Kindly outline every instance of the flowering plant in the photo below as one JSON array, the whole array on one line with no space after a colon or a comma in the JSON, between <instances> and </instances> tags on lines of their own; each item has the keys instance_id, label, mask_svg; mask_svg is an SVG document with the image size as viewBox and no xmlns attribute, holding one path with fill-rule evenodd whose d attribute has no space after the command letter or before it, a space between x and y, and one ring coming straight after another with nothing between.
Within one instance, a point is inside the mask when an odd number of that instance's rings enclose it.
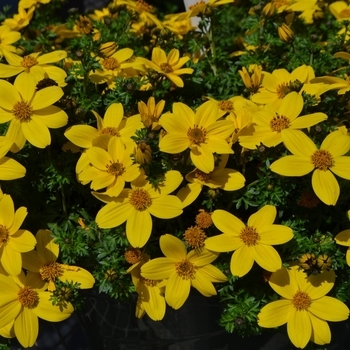
<instances>
[{"instance_id":1,"label":"flowering plant","mask_svg":"<svg viewBox=\"0 0 350 350\"><path fill-rule=\"evenodd\" d=\"M350 294L350 203L349 68L346 61L350 61L349 6L345 1L292 0L276 1L202 0L180 13L170 4L165 13L140 0L114 0L106 7L83 15L72 9L64 20L59 16L60 0L20 0L17 14L11 15L7 6L0 15L0 178L1 182L0 221L0 336L16 339L25 347L33 346L38 334L38 317L52 322L67 319L82 303L80 289L96 287L99 291L119 300L132 302L132 294L138 293L135 317L162 321L168 306L176 310L184 306L193 287L206 297L218 295L223 306L220 325L243 336L261 334L266 327L287 333L294 347L305 348L314 343L323 346L331 342L330 322L345 321L350 314L346 304Z\"/></svg>"}]
</instances>

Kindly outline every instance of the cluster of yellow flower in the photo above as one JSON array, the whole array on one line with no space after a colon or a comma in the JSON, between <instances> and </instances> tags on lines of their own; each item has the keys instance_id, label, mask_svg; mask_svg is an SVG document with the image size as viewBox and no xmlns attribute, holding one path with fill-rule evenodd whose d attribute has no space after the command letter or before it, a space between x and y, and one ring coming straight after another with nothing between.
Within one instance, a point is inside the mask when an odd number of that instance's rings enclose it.
<instances>
[{"instance_id":1,"label":"cluster of yellow flower","mask_svg":"<svg viewBox=\"0 0 350 350\"><path fill-rule=\"evenodd\" d=\"M239 73L250 95L248 99L238 95L221 101L210 97L195 109L182 102L173 102L172 111L164 112L165 100L157 101L154 96L138 103L139 114L125 116L122 103L109 103L103 118L94 110L97 128L87 124L72 125L63 133L70 142L64 149L77 149L81 154L75 168L77 180L84 185L91 183L92 195L104 204L95 218L98 227L104 229L115 228L125 223L125 233L133 254L125 254L132 266L128 270L139 295L136 312L137 318L146 314L154 320L160 320L165 316L166 304L177 310L186 302L192 286L205 296L217 295L214 283L225 283L228 277L212 263L223 252L233 252L230 264L231 275L242 277L249 273L255 261L262 269L272 273L268 284L283 298L264 306L258 316L259 326L271 328L287 323L288 336L296 347L305 347L310 340L318 344L330 343L331 336L327 321L340 321L348 318L349 308L336 298L325 296L335 284L335 272L328 266L317 276L307 274L292 263L288 269L283 267L281 257L273 245L283 244L293 239L293 229L284 225L274 224L278 211L274 205L265 205L249 217L246 224L228 210L217 209L209 213L202 210L195 226L185 232L185 243L174 235L166 234L160 237L159 246L165 257L152 258L140 249L146 247L152 235L155 219L171 219L179 217L196 201L205 186L214 191L237 191L245 186L245 175L226 166L235 144L240 145L243 153L261 146L272 148L282 144L290 154L275 160L270 167L271 171L282 176L301 177L312 172L312 188L319 200L330 206L335 206L340 196L340 187L335 175L350 181L350 138L347 127L341 124L317 146L305 131L329 118L323 111L302 115L305 94L311 96L317 105L328 91L338 89L340 96L350 89L350 80L332 77L316 77L312 66L303 65L290 72L282 68L269 72L256 65L241 68ZM72 60L68 51L56 49L48 53L34 52L22 57L14 45L21 37L20 30L30 22L39 4L48 4L49 0L20 0L19 13L0 25L0 52L4 59L0 66L0 123L10 123L6 133L0 139L0 180L14 180L25 176L26 169L16 161L5 156L8 152L19 153L27 143L43 149L52 143L49 129L63 128L68 122L68 113L55 105L65 94L67 74L78 74L80 62ZM64 320L74 311L68 300L63 309L52 305L50 298L56 278L80 283L80 288L91 288L95 280L87 270L57 263L59 249L48 230L39 230L36 237L20 227L27 213L23 207L14 212L14 203L7 193L0 199L0 286L4 294L0 301L0 334L6 337L16 336L24 347L33 345L38 333L38 317L53 321ZM199 60L189 56L180 57L180 50L173 48L169 53L157 46L152 49L151 60L135 56L132 48L120 48L114 42L102 42L99 52L91 53L101 67L89 72L87 77L79 77L97 85L104 84L104 92L116 89L117 78L137 77L142 83L141 91L155 89L149 80L149 71L158 76L158 81L168 79L173 90L186 86L181 75L192 75L195 69L185 67L186 62ZM162 30L166 28L181 36L191 30L190 17L209 14L215 7L234 2L230 0L200 1L187 12L169 16L162 22L151 11L151 7L142 0L115 0L111 6L88 17L82 15L71 31L63 25L51 29L60 37L65 38L89 35L100 41L101 36L92 23L114 15L112 6L125 6L139 15L139 20L131 29L137 33L148 22ZM151 183L142 166L151 162L153 156L150 144L133 140L142 128L159 134L158 152L178 156L178 162L191 167L191 171L185 174L176 169L168 169L157 186ZM315 13L321 10L318 1L274 0L263 8L265 15L285 11L302 12L301 18L310 24ZM350 19L350 8L340 0L328 7L338 20ZM339 245L350 246L350 230L344 230L334 238ZM204 230L213 225L220 234L207 237ZM282 40L287 41L293 36L285 27L280 34ZM342 52L335 56L349 60L350 54ZM350 249L345 257L350 266ZM6 79L16 77L12 83Z\"/></svg>"}]
</instances>

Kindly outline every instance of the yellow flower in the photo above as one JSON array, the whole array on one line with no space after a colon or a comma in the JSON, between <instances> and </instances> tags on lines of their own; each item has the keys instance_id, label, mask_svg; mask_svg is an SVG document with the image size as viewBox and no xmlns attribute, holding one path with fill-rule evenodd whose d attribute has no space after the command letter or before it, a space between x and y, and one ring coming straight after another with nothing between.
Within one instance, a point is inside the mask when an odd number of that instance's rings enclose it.
<instances>
[{"instance_id":1,"label":"yellow flower","mask_svg":"<svg viewBox=\"0 0 350 350\"><path fill-rule=\"evenodd\" d=\"M253 129L250 135L245 134L239 137L239 141L242 146L249 149L254 149L262 143L268 147L274 147L281 143L283 139L283 134L285 130L292 129L296 130L297 129L308 128L328 118L327 115L323 113L319 112L303 116L299 116L303 109L304 105L302 96L296 92L291 92L283 98L279 106L274 105L268 106L253 113Z\"/></svg>"},{"instance_id":2,"label":"yellow flower","mask_svg":"<svg viewBox=\"0 0 350 350\"><path fill-rule=\"evenodd\" d=\"M89 148L95 146L100 147L106 150L108 149L108 141L114 136L120 137L121 140L127 148L133 145L133 141L131 138L137 129L141 129L143 126L140 116L138 115L126 118L124 116L124 110L121 103L113 103L107 108L103 120L97 112L92 111L96 118L97 122L97 128L90 125L75 125L67 129L64 134L69 141L82 148Z\"/></svg>"},{"instance_id":3,"label":"yellow flower","mask_svg":"<svg viewBox=\"0 0 350 350\"><path fill-rule=\"evenodd\" d=\"M273 224L277 214L276 208L270 205L266 205L257 212L250 216L246 225L239 219L230 213L223 210L215 210L212 215L212 219L215 226L224 233L213 237L209 237L205 242L205 247L210 250L218 252L225 252L234 251L231 260L230 268L233 275L241 277L247 274L252 267L255 260L265 270L273 272L281 268L282 262L278 252L270 245L276 245L285 243L293 238L293 232L291 228L281 225Z\"/></svg>"},{"instance_id":4,"label":"yellow flower","mask_svg":"<svg viewBox=\"0 0 350 350\"><path fill-rule=\"evenodd\" d=\"M191 286L198 290L204 296L209 297L217 294L215 287L213 286L213 282L221 283L227 280L226 276L217 268L210 264L217 258L218 254L211 252L204 248L199 251L193 250L187 253L185 244L178 238L169 234L160 237L160 247L165 257L153 259L148 262L141 267L141 275L145 278L156 280L168 279L165 292L165 299L168 305L175 309L179 309L184 304L188 297L190 292Z\"/></svg>"},{"instance_id":5,"label":"yellow flower","mask_svg":"<svg viewBox=\"0 0 350 350\"><path fill-rule=\"evenodd\" d=\"M165 51L158 47L154 47L152 53L152 61L139 57L140 61L144 63L145 66L152 69L160 74L165 76L174 83L178 87L184 87L184 82L179 76L183 74L193 74L193 68L181 68L185 63L190 60L190 57L181 57L178 49L172 49L167 56Z\"/></svg>"},{"instance_id":6,"label":"yellow flower","mask_svg":"<svg viewBox=\"0 0 350 350\"><path fill-rule=\"evenodd\" d=\"M113 55L117 50L118 46L115 42L107 42L100 45L99 50L100 54L104 57L109 57Z\"/></svg>"},{"instance_id":7,"label":"yellow flower","mask_svg":"<svg viewBox=\"0 0 350 350\"><path fill-rule=\"evenodd\" d=\"M165 314L166 308L166 304L164 296L165 282L166 281L158 280L147 279L141 276L141 267L149 260L149 256L144 254L141 261L136 263L126 271L131 274L132 280L138 294L138 298L136 308L135 317L140 318L146 313L152 320L157 321L162 320Z\"/></svg>"},{"instance_id":8,"label":"yellow flower","mask_svg":"<svg viewBox=\"0 0 350 350\"><path fill-rule=\"evenodd\" d=\"M290 41L294 38L294 34L293 32L287 24L284 23L280 26L278 26L278 34L281 40L285 42L289 42Z\"/></svg>"},{"instance_id":9,"label":"yellow flower","mask_svg":"<svg viewBox=\"0 0 350 350\"><path fill-rule=\"evenodd\" d=\"M3 136L0 136L0 180L12 180L24 177L26 173L26 169L19 163L11 158L5 157L6 153L10 150L13 144L13 141L7 137ZM1 200L1 195L0 198Z\"/></svg>"},{"instance_id":10,"label":"yellow flower","mask_svg":"<svg viewBox=\"0 0 350 350\"><path fill-rule=\"evenodd\" d=\"M23 72L32 75L37 82L47 77L57 82L60 87L66 86L65 79L67 75L65 71L58 67L50 65L49 63L57 62L63 59L67 56L67 52L63 50L58 50L46 54L40 55L40 52L35 53L22 57L14 53L5 51L4 54L8 64L0 63L0 78L6 78L11 77Z\"/></svg>"},{"instance_id":11,"label":"yellow flower","mask_svg":"<svg viewBox=\"0 0 350 350\"><path fill-rule=\"evenodd\" d=\"M11 151L16 152L23 148L26 140L36 147L40 148L44 148L51 143L51 138L49 128L59 128L67 124L68 118L67 114L62 110L52 104L59 100L63 95L62 89L57 86L52 86L36 91L36 82L33 76L26 74L21 74L15 78L14 86L5 80L0 80L0 123L4 123L10 121L10 125L6 135L9 138L14 142Z\"/></svg>"},{"instance_id":12,"label":"yellow flower","mask_svg":"<svg viewBox=\"0 0 350 350\"><path fill-rule=\"evenodd\" d=\"M10 26L5 25L1 25L0 28L0 53L2 53L5 51L15 52L17 50L16 49L12 44L18 41L21 37L21 36L20 32L11 30Z\"/></svg>"},{"instance_id":13,"label":"yellow flower","mask_svg":"<svg viewBox=\"0 0 350 350\"><path fill-rule=\"evenodd\" d=\"M7 273L14 276L19 275L22 269L22 258L21 253L27 252L35 248L36 242L34 235L28 231L20 228L27 214L27 209L24 207L20 207L15 213L13 200L10 195L4 194L0 201L0 261L2 266Z\"/></svg>"},{"instance_id":14,"label":"yellow flower","mask_svg":"<svg viewBox=\"0 0 350 350\"><path fill-rule=\"evenodd\" d=\"M342 156L349 151L350 145L350 139L348 135L344 135L341 130L337 130L328 135L323 141L319 149L316 146L305 134L300 131L294 130L285 130L283 137L283 141L286 147L292 154L284 157L274 162L270 167L272 171L285 176L303 176L313 171L312 178L312 186L315 193L319 199L328 205L335 205L338 199L340 192L339 185L333 173L340 177L350 180L350 157Z\"/></svg>"},{"instance_id":15,"label":"yellow flower","mask_svg":"<svg viewBox=\"0 0 350 350\"><path fill-rule=\"evenodd\" d=\"M101 57L97 57L97 61L101 64L102 70L96 69L95 71L91 71L89 75L90 80L95 83L100 84L107 83L109 89L113 89L116 85L115 78L118 77L125 76L129 77L138 75L137 71L143 71L144 69L142 62L139 61L139 59L132 59L134 53L132 49L128 48L124 48L117 51L108 57L103 58Z\"/></svg>"},{"instance_id":16,"label":"yellow flower","mask_svg":"<svg viewBox=\"0 0 350 350\"><path fill-rule=\"evenodd\" d=\"M324 83L324 85L322 89L322 93L327 91L330 90L338 90L338 95L343 95L348 91L350 90L350 77L346 74L344 74L344 79L337 77L329 76L317 77L311 80L311 83L314 84L320 83Z\"/></svg>"},{"instance_id":17,"label":"yellow flower","mask_svg":"<svg viewBox=\"0 0 350 350\"><path fill-rule=\"evenodd\" d=\"M252 93L256 93L259 89L261 87L261 83L262 79L261 69L258 65L254 64L250 68L254 71L250 74L245 67L242 67L242 70L237 71L240 75L246 88Z\"/></svg>"},{"instance_id":18,"label":"yellow flower","mask_svg":"<svg viewBox=\"0 0 350 350\"><path fill-rule=\"evenodd\" d=\"M245 178L241 173L234 169L226 168L226 166L228 159L227 155L221 157L222 158L218 166L213 168L215 169L212 172L206 173L198 169L196 169L186 175L186 180L190 183L178 191L177 195L181 200L184 207L190 205L199 195L204 185L212 189L221 189L227 191L234 191L244 187L245 182Z\"/></svg>"},{"instance_id":19,"label":"yellow flower","mask_svg":"<svg viewBox=\"0 0 350 350\"><path fill-rule=\"evenodd\" d=\"M34 14L35 8L36 7L31 7L26 13L25 9L21 6L19 4L18 8L18 12L20 13L14 15L13 18L6 18L2 24L8 25L11 29L16 31L20 30L25 27L29 24Z\"/></svg>"},{"instance_id":20,"label":"yellow flower","mask_svg":"<svg viewBox=\"0 0 350 350\"><path fill-rule=\"evenodd\" d=\"M232 154L233 152L226 140L232 133L234 129L234 124L229 121L217 121L219 114L217 105L212 104L208 101L203 104L194 111L186 105L182 103L173 103L173 113L167 113L162 115L160 119L160 123L167 133L159 142L159 147L162 152L173 154L177 154L182 152L189 148L191 160L198 169L206 173L209 173L214 170L214 157L213 153L222 154Z\"/></svg>"},{"instance_id":21,"label":"yellow flower","mask_svg":"<svg viewBox=\"0 0 350 350\"><path fill-rule=\"evenodd\" d=\"M138 108L141 118L142 121L146 128L148 128L152 130L158 130L162 127L159 123L159 118L164 108L165 104L165 100L162 100L155 104L155 100L153 96L151 96L148 100L146 105L143 101L139 101L138 104Z\"/></svg>"},{"instance_id":22,"label":"yellow flower","mask_svg":"<svg viewBox=\"0 0 350 350\"><path fill-rule=\"evenodd\" d=\"M297 68L291 73L284 69L276 69L271 73L263 71L262 74L263 78L261 84L262 86L258 92L250 97L252 101L259 104L267 104L271 105L273 104L277 107L279 106L283 98L292 91L296 91L300 94L305 91L307 93L311 95L317 95L318 91L321 88L317 85L311 84L310 81L315 75L312 67L304 65Z\"/></svg>"},{"instance_id":23,"label":"yellow flower","mask_svg":"<svg viewBox=\"0 0 350 350\"><path fill-rule=\"evenodd\" d=\"M349 314L349 309L344 303L335 298L326 295L333 287L335 279L335 274L333 270L323 272L317 276L313 275L308 276L297 266L293 266L288 269L284 267L272 274L269 280L269 284L273 288L275 292L282 296L281 300L274 301L263 307L258 315L258 323L261 327L272 328L278 327L287 323L287 329L288 335L292 343L298 348L304 348L310 340L315 343L321 345L330 343L331 339L331 333L328 325L326 321L336 322L346 320Z\"/></svg>"},{"instance_id":24,"label":"yellow flower","mask_svg":"<svg viewBox=\"0 0 350 350\"><path fill-rule=\"evenodd\" d=\"M33 6L37 6L39 4L46 4L50 3L51 0L20 0L19 2L19 6L21 6L25 9L31 8Z\"/></svg>"},{"instance_id":25,"label":"yellow flower","mask_svg":"<svg viewBox=\"0 0 350 350\"><path fill-rule=\"evenodd\" d=\"M350 5L345 1L335 1L330 4L328 8L329 10L338 21L350 20Z\"/></svg>"},{"instance_id":26,"label":"yellow flower","mask_svg":"<svg viewBox=\"0 0 350 350\"><path fill-rule=\"evenodd\" d=\"M13 332L20 343L25 348L33 346L37 338L39 327L38 317L50 322L57 322L65 320L71 315L74 310L73 306L68 302L57 305L52 305L51 294L50 292L38 290L34 284L22 272L18 277L14 278L0 274L0 287L2 296L0 302L0 328L7 326L13 323L13 329L8 332Z\"/></svg>"},{"instance_id":27,"label":"yellow flower","mask_svg":"<svg viewBox=\"0 0 350 350\"><path fill-rule=\"evenodd\" d=\"M181 175L178 171L172 170L166 173L164 179L156 189L146 180L146 176L142 175L135 180L131 182L131 189L124 189L118 197L111 197L105 194L94 192L94 196L107 204L97 213L96 220L97 225L102 228L111 228L119 226L126 221L126 235L129 242L135 248L141 248L146 244L151 234L152 228L152 216L163 219L169 219L181 215L182 211L182 204L179 198L173 195L168 194L172 192L179 186L183 179Z\"/></svg>"},{"instance_id":28,"label":"yellow flower","mask_svg":"<svg viewBox=\"0 0 350 350\"><path fill-rule=\"evenodd\" d=\"M179 37L179 39L182 39L184 35L186 35L188 32L196 29L196 27L192 26L191 21L189 18L188 19L180 20L174 21L176 20L167 20L163 22L163 25L168 29Z\"/></svg>"},{"instance_id":29,"label":"yellow flower","mask_svg":"<svg viewBox=\"0 0 350 350\"><path fill-rule=\"evenodd\" d=\"M128 182L135 180L141 173L138 164L134 164L131 158L125 149L125 147L119 137L112 137L108 144L108 151L105 150L99 147L92 147L87 150L86 154L91 164L91 166L86 167L78 176L78 180L84 184L86 184L91 181L91 188L94 190L99 190L107 187L106 194L117 197L124 188L126 180Z\"/></svg>"},{"instance_id":30,"label":"yellow flower","mask_svg":"<svg viewBox=\"0 0 350 350\"><path fill-rule=\"evenodd\" d=\"M350 228L346 230L342 231L336 235L334 239L335 239L336 243L340 245L349 247L347 250L346 255L346 260L348 265L350 266ZM350 219L350 210L348 213Z\"/></svg>"},{"instance_id":31,"label":"yellow flower","mask_svg":"<svg viewBox=\"0 0 350 350\"><path fill-rule=\"evenodd\" d=\"M93 287L95 280L91 273L84 269L79 267L61 264L56 261L59 255L59 245L55 243L50 230L39 230L36 235L37 243L36 249L22 254L23 264L23 268L28 271L27 277L30 278L31 283L35 283L36 288L44 290L46 288L50 291L56 291L55 280L58 279L65 283L66 281L80 284L79 288L84 289L88 289Z\"/></svg>"}]
</instances>

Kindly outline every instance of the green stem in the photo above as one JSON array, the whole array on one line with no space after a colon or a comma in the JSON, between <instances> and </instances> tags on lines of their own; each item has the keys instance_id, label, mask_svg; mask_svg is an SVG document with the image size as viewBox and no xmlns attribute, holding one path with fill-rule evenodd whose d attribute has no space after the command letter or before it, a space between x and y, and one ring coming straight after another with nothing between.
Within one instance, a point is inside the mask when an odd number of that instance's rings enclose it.
<instances>
[{"instance_id":1,"label":"green stem","mask_svg":"<svg viewBox=\"0 0 350 350\"><path fill-rule=\"evenodd\" d=\"M216 48L214 39L213 26L213 19L211 18L209 30L207 33L207 35L210 45L212 59L211 68L215 77L217 74L217 68L215 63L216 57Z\"/></svg>"}]
</instances>

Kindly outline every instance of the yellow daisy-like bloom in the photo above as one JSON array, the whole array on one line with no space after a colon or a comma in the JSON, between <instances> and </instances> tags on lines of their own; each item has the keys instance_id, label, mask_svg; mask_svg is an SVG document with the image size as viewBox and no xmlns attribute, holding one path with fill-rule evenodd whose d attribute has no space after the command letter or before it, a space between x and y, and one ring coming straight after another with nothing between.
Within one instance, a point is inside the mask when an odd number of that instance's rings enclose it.
<instances>
[{"instance_id":1,"label":"yellow daisy-like bloom","mask_svg":"<svg viewBox=\"0 0 350 350\"><path fill-rule=\"evenodd\" d=\"M0 302L0 328L13 324L13 329L8 332L14 334L22 346L26 348L34 345L38 335L39 326L38 317L50 322L57 322L65 320L71 315L74 310L73 306L68 302L53 306L51 298L53 293L38 290L35 284L22 272L18 277L14 278L0 274L0 285L2 296Z\"/></svg>"},{"instance_id":2,"label":"yellow daisy-like bloom","mask_svg":"<svg viewBox=\"0 0 350 350\"><path fill-rule=\"evenodd\" d=\"M60 87L66 86L65 79L67 76L66 72L62 69L58 67L50 65L51 64L59 61L67 57L67 52L63 50L58 50L46 54L40 55L40 51L23 57L11 52L3 52L8 64L0 63L0 78L6 78L14 76L23 72L32 75L37 82L47 77L57 82Z\"/></svg>"},{"instance_id":3,"label":"yellow daisy-like bloom","mask_svg":"<svg viewBox=\"0 0 350 350\"><path fill-rule=\"evenodd\" d=\"M158 130L162 127L159 123L159 119L165 105L165 100L161 100L156 104L153 96L151 96L148 100L146 105L143 101L139 101L138 104L138 108L141 118L142 121L145 127L150 129L153 130Z\"/></svg>"},{"instance_id":4,"label":"yellow daisy-like bloom","mask_svg":"<svg viewBox=\"0 0 350 350\"><path fill-rule=\"evenodd\" d=\"M137 70L142 71L144 70L143 65L137 60L130 60L133 56L134 51L129 48L124 48L117 51L110 56L105 58L97 57L98 62L101 64L102 70L91 71L89 75L90 80L98 84L107 83L109 89L113 89L115 86L115 78L122 76L133 76L137 75Z\"/></svg>"},{"instance_id":5,"label":"yellow daisy-like bloom","mask_svg":"<svg viewBox=\"0 0 350 350\"><path fill-rule=\"evenodd\" d=\"M47 230L39 230L36 235L37 244L36 249L22 254L23 264L23 268L28 271L27 277L35 284L38 289L53 291L56 290L55 280L58 279L65 283L66 281L80 284L79 288L84 289L88 289L93 287L95 280L91 273L84 269L79 267L61 264L56 261L59 255L59 245L54 242L51 231Z\"/></svg>"},{"instance_id":6,"label":"yellow daisy-like bloom","mask_svg":"<svg viewBox=\"0 0 350 350\"><path fill-rule=\"evenodd\" d=\"M168 305L175 309L179 309L184 304L188 297L190 292L191 286L198 290L204 296L209 297L217 294L215 287L213 286L213 282L222 283L227 281L227 277L217 268L210 264L217 258L218 254L211 252L204 248L198 251L194 250L187 253L185 244L178 238L169 234L160 237L160 247L165 257L153 259L148 262L141 267L141 275L145 278L156 280L168 279L165 292L165 299Z\"/></svg>"},{"instance_id":7,"label":"yellow daisy-like bloom","mask_svg":"<svg viewBox=\"0 0 350 350\"><path fill-rule=\"evenodd\" d=\"M295 130L286 130L283 135L283 141L286 147L293 155L286 156L274 162L270 167L272 171L285 176L303 176L313 171L312 178L312 186L315 193L320 200L328 205L335 205L338 199L340 192L339 185L333 173L340 177L350 180L350 157L344 155L349 151L350 145L350 139L348 135L344 135L341 130L337 130L328 135L323 141L319 149L316 146L303 132Z\"/></svg>"},{"instance_id":8,"label":"yellow daisy-like bloom","mask_svg":"<svg viewBox=\"0 0 350 350\"><path fill-rule=\"evenodd\" d=\"M10 121L10 125L6 135L9 138L14 142L11 151L16 152L23 148L26 140L36 147L40 148L44 148L51 143L51 136L48 128L59 128L67 124L68 118L67 114L62 110L52 104L59 100L63 95L63 90L57 86L52 86L36 91L36 82L33 76L26 74L22 74L17 76L13 85L4 80L0 80L0 123L4 123Z\"/></svg>"},{"instance_id":9,"label":"yellow daisy-like bloom","mask_svg":"<svg viewBox=\"0 0 350 350\"><path fill-rule=\"evenodd\" d=\"M325 271L318 275L311 275L308 277L306 273L300 270L298 266L293 266L288 269L284 267L272 274L269 280L269 284L273 288L275 292L282 296L281 300L274 301L263 307L258 315L258 323L261 327L272 328L278 327L287 323L287 329L288 335L292 343L298 348L304 348L310 340L315 343L321 345L330 343L331 339L331 333L327 321L336 322L346 320L349 314L349 309L344 303L335 298L326 295L333 287L335 279L335 274L333 270Z\"/></svg>"},{"instance_id":10,"label":"yellow daisy-like bloom","mask_svg":"<svg viewBox=\"0 0 350 350\"><path fill-rule=\"evenodd\" d=\"M194 70L191 68L181 68L185 63L190 60L190 57L181 57L178 49L172 49L167 56L165 51L158 47L154 47L152 53L152 60L150 61L144 58L138 58L148 68L150 68L162 75L163 75L173 82L176 86L180 87L184 87L184 82L179 76L183 74L192 74Z\"/></svg>"},{"instance_id":11,"label":"yellow daisy-like bloom","mask_svg":"<svg viewBox=\"0 0 350 350\"><path fill-rule=\"evenodd\" d=\"M231 135L234 130L234 124L230 121L222 120L218 121L219 113L217 105L212 104L208 101L203 104L194 111L186 105L182 103L173 103L173 113L167 113L162 115L160 119L160 123L167 133L159 142L159 147L162 152L173 154L177 154L182 152L189 148L191 160L198 169L206 173L211 173L214 169L214 157L213 153L222 154L232 154L233 152L226 139Z\"/></svg>"},{"instance_id":12,"label":"yellow daisy-like bloom","mask_svg":"<svg viewBox=\"0 0 350 350\"><path fill-rule=\"evenodd\" d=\"M27 210L25 207L21 207L15 211L13 201L10 195L4 194L0 201L0 261L2 266L7 273L14 276L19 275L22 269L22 258L21 253L27 252L34 249L36 242L34 235L28 231L20 228L27 214Z\"/></svg>"},{"instance_id":13,"label":"yellow daisy-like bloom","mask_svg":"<svg viewBox=\"0 0 350 350\"><path fill-rule=\"evenodd\" d=\"M328 7L329 10L335 18L339 21L350 20L350 5L345 1L334 1L336 2L332 2Z\"/></svg>"},{"instance_id":14,"label":"yellow daisy-like bloom","mask_svg":"<svg viewBox=\"0 0 350 350\"><path fill-rule=\"evenodd\" d=\"M273 224L277 214L276 208L270 205L266 205L257 212L250 216L246 225L239 219L230 213L223 210L215 210L212 215L212 219L215 226L224 233L213 237L210 237L204 242L207 249L218 252L225 252L234 251L231 260L230 270L234 276L242 277L248 273L252 267L255 260L263 269L273 272L281 268L282 262L278 252L270 245L276 245L285 243L293 238L293 232L291 228L281 225Z\"/></svg>"},{"instance_id":15,"label":"yellow daisy-like bloom","mask_svg":"<svg viewBox=\"0 0 350 350\"><path fill-rule=\"evenodd\" d=\"M338 95L343 95L348 91L350 90L350 77L346 74L344 74L344 79L337 77L329 76L317 77L311 80L312 85L313 84L324 83L324 85L322 89L322 93L327 91L330 90L338 90Z\"/></svg>"},{"instance_id":16,"label":"yellow daisy-like bloom","mask_svg":"<svg viewBox=\"0 0 350 350\"><path fill-rule=\"evenodd\" d=\"M50 3L51 0L20 0L19 5L20 6L21 6L25 9L31 8L33 6L37 6L39 4L46 4Z\"/></svg>"},{"instance_id":17,"label":"yellow daisy-like bloom","mask_svg":"<svg viewBox=\"0 0 350 350\"><path fill-rule=\"evenodd\" d=\"M349 247L346 253L346 260L348 265L350 266L350 229L349 229L342 231L335 236L335 239L336 243L340 245ZM350 219L350 210L348 213Z\"/></svg>"},{"instance_id":18,"label":"yellow daisy-like bloom","mask_svg":"<svg viewBox=\"0 0 350 350\"><path fill-rule=\"evenodd\" d=\"M315 75L312 67L304 65L297 68L291 73L284 69L276 69L271 73L263 71L262 74L263 78L261 84L262 86L258 92L250 97L254 103L274 105L278 107L284 97L292 91L296 91L300 94L305 91L307 93L311 95L317 95L320 86L316 84L310 84L310 80L315 77Z\"/></svg>"},{"instance_id":19,"label":"yellow daisy-like bloom","mask_svg":"<svg viewBox=\"0 0 350 350\"><path fill-rule=\"evenodd\" d=\"M26 169L19 163L11 158L5 157L6 153L10 150L13 144L13 141L7 137L3 136L0 136L0 180L12 180L24 177L26 173ZM0 198L1 200L1 195Z\"/></svg>"},{"instance_id":20,"label":"yellow daisy-like bloom","mask_svg":"<svg viewBox=\"0 0 350 350\"><path fill-rule=\"evenodd\" d=\"M242 67L242 70L237 71L240 75L244 84L248 90L252 93L256 93L259 89L261 87L262 75L262 68L255 64L250 67L249 71L244 67Z\"/></svg>"},{"instance_id":21,"label":"yellow daisy-like bloom","mask_svg":"<svg viewBox=\"0 0 350 350\"><path fill-rule=\"evenodd\" d=\"M254 149L262 143L268 147L274 147L281 143L283 139L283 132L287 129L297 129L308 128L328 118L327 115L320 112L298 117L303 109L304 104L302 96L296 92L291 92L282 99L281 103L277 108L276 105L267 106L263 109L256 111L253 115L253 131L251 135L244 135L239 137L239 141L242 146L249 149Z\"/></svg>"},{"instance_id":22,"label":"yellow daisy-like bloom","mask_svg":"<svg viewBox=\"0 0 350 350\"><path fill-rule=\"evenodd\" d=\"M107 204L97 213L96 220L97 225L102 228L111 228L119 226L126 221L126 235L129 242L135 248L141 248L146 244L151 234L152 228L152 216L162 219L169 219L181 215L183 206L179 198L173 195L168 194L172 192L179 186L183 179L182 175L177 171L167 171L164 180L156 189L146 180L146 176L142 175L135 180L131 182L131 189L123 189L118 197L111 197L107 195L94 192L94 196Z\"/></svg>"},{"instance_id":23,"label":"yellow daisy-like bloom","mask_svg":"<svg viewBox=\"0 0 350 350\"><path fill-rule=\"evenodd\" d=\"M32 7L27 10L29 11L26 11L23 7L19 5L18 8L18 14L13 15L13 18L6 18L2 24L8 25L12 30L18 31L27 26L30 22L34 14L35 8L36 7Z\"/></svg>"},{"instance_id":24,"label":"yellow daisy-like bloom","mask_svg":"<svg viewBox=\"0 0 350 350\"><path fill-rule=\"evenodd\" d=\"M112 137L108 144L108 152L99 147L92 147L87 150L86 154L91 164L91 166L86 167L78 176L78 180L84 184L86 184L91 181L91 188L94 190L99 190L107 187L106 194L117 197L124 188L126 180L128 182L135 180L141 174L138 164L134 164L131 158L125 149L125 147L119 137Z\"/></svg>"},{"instance_id":25,"label":"yellow daisy-like bloom","mask_svg":"<svg viewBox=\"0 0 350 350\"><path fill-rule=\"evenodd\" d=\"M97 122L97 128L90 125L76 125L67 129L64 134L70 142L84 149L96 146L107 150L109 141L114 136L118 136L127 148L133 146L133 141L130 137L135 135L135 131L143 127L141 120L140 115L137 115L126 118L124 116L124 110L121 103L113 103L107 108L103 120L97 112L92 111L96 118Z\"/></svg>"},{"instance_id":26,"label":"yellow daisy-like bloom","mask_svg":"<svg viewBox=\"0 0 350 350\"><path fill-rule=\"evenodd\" d=\"M12 45L12 44L18 41L21 37L21 33L17 31L13 31L9 26L5 25L1 25L0 28L0 53L2 53L5 51L15 52L17 48Z\"/></svg>"},{"instance_id":27,"label":"yellow daisy-like bloom","mask_svg":"<svg viewBox=\"0 0 350 350\"><path fill-rule=\"evenodd\" d=\"M189 184L178 191L177 195L181 200L184 207L189 205L196 200L205 185L211 189L221 189L225 191L235 191L245 186L245 178L241 173L234 169L226 168L226 165L228 160L228 156L224 155L218 165L211 173L205 173L197 168L185 176Z\"/></svg>"},{"instance_id":28,"label":"yellow daisy-like bloom","mask_svg":"<svg viewBox=\"0 0 350 350\"><path fill-rule=\"evenodd\" d=\"M149 260L149 256L144 254L141 261L135 264L128 269L127 273L131 273L132 281L138 294L138 298L136 307L135 316L139 318L143 317L145 313L154 321L158 321L162 320L165 314L166 308L166 304L164 296L165 288L166 281L159 280L155 280L147 279L141 276L141 267Z\"/></svg>"}]
</instances>

